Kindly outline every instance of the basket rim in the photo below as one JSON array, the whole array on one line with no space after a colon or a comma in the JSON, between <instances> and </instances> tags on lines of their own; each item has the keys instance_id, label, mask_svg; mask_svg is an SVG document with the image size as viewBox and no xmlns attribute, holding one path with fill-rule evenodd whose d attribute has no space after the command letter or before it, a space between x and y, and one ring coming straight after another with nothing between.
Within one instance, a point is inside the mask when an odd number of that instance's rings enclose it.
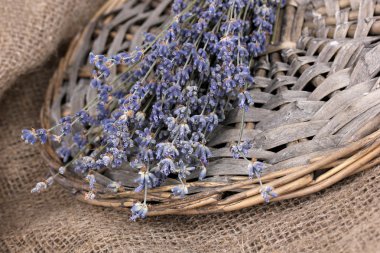
<instances>
[{"instance_id":1,"label":"basket rim","mask_svg":"<svg viewBox=\"0 0 380 253\"><path fill-rule=\"evenodd\" d=\"M277 189L279 196L270 200L272 202L305 196L319 191L326 188L347 177L380 164L380 158L376 158L380 151L380 129L359 140L337 149L328 155L316 158L306 165L294 167L280 171L269 173L261 178ZM227 184L220 185L216 188L189 196L184 199L170 198L159 204L150 205L148 216L166 215L170 214L181 215L193 215L233 211L263 203L263 199L260 195L260 189L254 185L259 182L254 179L247 179ZM70 189L74 188L80 193L75 196L80 201L99 206L119 208L126 210L134 203L127 198L140 198L142 194L131 191L123 191L112 194L104 192L100 197L93 200L85 199L83 192L89 191L89 186L74 176L70 175L57 175L56 181L65 188ZM40 118L43 128L50 128L50 113L51 105L61 88L64 78L65 72L72 62L72 58L88 26L73 39L68 48L66 55L61 59L58 67L50 81L45 97L45 101L41 110ZM51 145L42 145L41 150L42 156L51 168L51 173L56 174L59 167L63 165ZM103 14L109 12L120 4L119 0L108 1L98 10L89 23L92 26ZM268 55L290 48L296 49L296 43L290 40L281 42L268 48ZM152 197L161 198L169 188L165 186L152 191ZM323 167L332 168L321 178L315 180L313 173ZM225 192L241 187L247 190L225 198L222 197ZM296 9L299 5L291 1L287 6ZM346 1L342 1L344 6ZM197 183L187 183L191 185Z\"/></svg>"}]
</instances>

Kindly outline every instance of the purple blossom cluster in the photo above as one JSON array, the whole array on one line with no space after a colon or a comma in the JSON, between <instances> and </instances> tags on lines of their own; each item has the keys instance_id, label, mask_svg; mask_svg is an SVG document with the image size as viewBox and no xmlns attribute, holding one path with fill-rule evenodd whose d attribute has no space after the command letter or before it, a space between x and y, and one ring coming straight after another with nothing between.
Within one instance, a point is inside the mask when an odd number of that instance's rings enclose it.
<instances>
[{"instance_id":1,"label":"purple blossom cluster","mask_svg":"<svg viewBox=\"0 0 380 253\"><path fill-rule=\"evenodd\" d=\"M187 176L197 172L201 181L207 176L207 166L212 155L207 143L208 137L225 118L227 112L236 106L246 111L254 102L248 89L254 81L251 70L253 59L264 52L268 35L272 33L276 10L285 3L274 0L173 0L172 10L173 18L159 35L145 34L145 44L130 53L125 52L110 56L90 54L89 63L95 66L91 87L97 91L97 99L74 115L62 118L57 126L51 129L23 130L22 137L27 143L34 144L38 142L45 144L49 138L61 144L57 151L63 162L74 167L74 171L88 180L91 191L85 196L89 199L95 198L95 178L90 172L107 168L119 168L128 163L138 174L136 192L145 190L159 186L169 177L177 176L181 184L171 189L174 195L184 197L188 192L186 181ZM233 158L245 157L252 146L251 142L242 141L241 136L239 141L230 147ZM137 202L132 208L132 219L143 218L147 215L148 209L145 198L144 203ZM118 65L125 65L127 69L122 75L113 78L111 69ZM248 165L250 177L261 172L260 165ZM272 191L264 191L266 199ZM96 113L90 113L90 108L96 108ZM46 189L45 185L40 185L37 189ZM65 171L63 166L59 171L62 175Z\"/></svg>"}]
</instances>

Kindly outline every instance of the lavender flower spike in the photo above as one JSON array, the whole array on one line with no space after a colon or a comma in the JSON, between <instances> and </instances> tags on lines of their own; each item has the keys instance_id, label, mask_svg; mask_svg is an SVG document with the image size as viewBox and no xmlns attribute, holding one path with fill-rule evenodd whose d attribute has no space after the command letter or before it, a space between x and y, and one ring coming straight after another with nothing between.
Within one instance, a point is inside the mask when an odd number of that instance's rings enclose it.
<instances>
[{"instance_id":1,"label":"lavender flower spike","mask_svg":"<svg viewBox=\"0 0 380 253\"><path fill-rule=\"evenodd\" d=\"M262 171L264 168L264 163L260 162L252 162L248 164L248 175L251 180L255 174L258 178L262 172Z\"/></svg>"},{"instance_id":2,"label":"lavender flower spike","mask_svg":"<svg viewBox=\"0 0 380 253\"><path fill-rule=\"evenodd\" d=\"M144 203L138 202L134 204L131 209L132 215L130 218L130 220L135 221L139 218L145 218L148 212L148 208L146 204Z\"/></svg>"},{"instance_id":3,"label":"lavender flower spike","mask_svg":"<svg viewBox=\"0 0 380 253\"><path fill-rule=\"evenodd\" d=\"M45 182L38 182L35 187L31 190L31 193L39 193L47 189L48 186L47 185Z\"/></svg>"},{"instance_id":4,"label":"lavender flower spike","mask_svg":"<svg viewBox=\"0 0 380 253\"><path fill-rule=\"evenodd\" d=\"M176 196L180 196L182 199L187 193L188 195L188 189L186 185L182 184L181 185L175 186L172 190L173 194Z\"/></svg>"},{"instance_id":5,"label":"lavender flower spike","mask_svg":"<svg viewBox=\"0 0 380 253\"><path fill-rule=\"evenodd\" d=\"M268 186L265 186L261 187L260 192L265 202L268 203L270 200L270 198L273 198L278 196L278 194L273 191L273 187L266 185Z\"/></svg>"},{"instance_id":6,"label":"lavender flower spike","mask_svg":"<svg viewBox=\"0 0 380 253\"><path fill-rule=\"evenodd\" d=\"M25 141L25 143L33 144L32 145L36 143L37 139L37 136L34 130L30 130L24 129L22 130L22 134L21 138Z\"/></svg>"}]
</instances>

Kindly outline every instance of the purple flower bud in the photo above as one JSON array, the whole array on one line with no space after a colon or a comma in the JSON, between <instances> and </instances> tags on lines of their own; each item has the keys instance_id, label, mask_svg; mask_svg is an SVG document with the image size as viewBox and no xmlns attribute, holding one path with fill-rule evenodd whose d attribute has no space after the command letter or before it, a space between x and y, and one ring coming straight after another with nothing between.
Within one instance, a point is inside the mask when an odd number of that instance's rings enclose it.
<instances>
[{"instance_id":1,"label":"purple flower bud","mask_svg":"<svg viewBox=\"0 0 380 253\"><path fill-rule=\"evenodd\" d=\"M66 167L61 167L57 170L60 172L58 173L62 175L65 174L66 170Z\"/></svg>"},{"instance_id":2,"label":"purple flower bud","mask_svg":"<svg viewBox=\"0 0 380 253\"><path fill-rule=\"evenodd\" d=\"M251 180L255 174L258 179L261 173L264 168L264 163L260 162L256 162L252 163L252 162L248 164L248 175Z\"/></svg>"},{"instance_id":3,"label":"purple flower bud","mask_svg":"<svg viewBox=\"0 0 380 253\"><path fill-rule=\"evenodd\" d=\"M270 198L274 198L278 196L278 194L274 192L272 187L267 185L268 186L264 186L260 188L260 192L265 202L268 203L270 200Z\"/></svg>"},{"instance_id":4,"label":"purple flower bud","mask_svg":"<svg viewBox=\"0 0 380 253\"><path fill-rule=\"evenodd\" d=\"M188 187L187 189L186 185L182 184L177 186L176 186L173 188L172 189L173 195L178 196L182 198L187 194L188 194Z\"/></svg>"},{"instance_id":5,"label":"purple flower bud","mask_svg":"<svg viewBox=\"0 0 380 253\"><path fill-rule=\"evenodd\" d=\"M146 204L139 202L138 202L134 204L131 209L132 215L130 218L130 220L135 221L139 218L145 218L148 212L148 208Z\"/></svg>"},{"instance_id":6,"label":"purple flower bud","mask_svg":"<svg viewBox=\"0 0 380 253\"><path fill-rule=\"evenodd\" d=\"M47 189L48 185L44 182L38 182L35 187L31 190L31 193L39 193Z\"/></svg>"},{"instance_id":7,"label":"purple flower bud","mask_svg":"<svg viewBox=\"0 0 380 253\"><path fill-rule=\"evenodd\" d=\"M176 167L173 160L170 158L166 158L162 160L158 163L158 165L159 166L161 173L162 173L166 176L167 176L171 173L177 172L176 171Z\"/></svg>"},{"instance_id":8,"label":"purple flower bud","mask_svg":"<svg viewBox=\"0 0 380 253\"><path fill-rule=\"evenodd\" d=\"M86 176L86 180L89 182L89 186L92 191L95 187L96 180L94 175L93 174L89 174Z\"/></svg>"},{"instance_id":9,"label":"purple flower bud","mask_svg":"<svg viewBox=\"0 0 380 253\"><path fill-rule=\"evenodd\" d=\"M24 129L22 130L22 134L21 138L25 141L25 143L33 144L32 145L36 143L37 139L37 136L34 130L30 130Z\"/></svg>"}]
</instances>

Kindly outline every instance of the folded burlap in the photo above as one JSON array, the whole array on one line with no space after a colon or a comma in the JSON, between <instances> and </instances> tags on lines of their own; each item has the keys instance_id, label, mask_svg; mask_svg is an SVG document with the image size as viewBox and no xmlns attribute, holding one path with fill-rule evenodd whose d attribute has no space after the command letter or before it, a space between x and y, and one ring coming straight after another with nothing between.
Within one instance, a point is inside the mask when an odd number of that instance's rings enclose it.
<instances>
[{"instance_id":1,"label":"folded burlap","mask_svg":"<svg viewBox=\"0 0 380 253\"><path fill-rule=\"evenodd\" d=\"M74 35L78 30L93 14L104 0L2 0L0 4L0 57L1 61L0 68L0 98L8 87L10 87L19 76L23 74L30 73L47 60L47 58L57 54L60 45Z\"/></svg>"},{"instance_id":2,"label":"folded burlap","mask_svg":"<svg viewBox=\"0 0 380 253\"><path fill-rule=\"evenodd\" d=\"M39 111L43 102L45 89L58 61L58 47L76 33L80 27L96 9L101 1L67 0L5 0L0 4L0 94L9 87L0 101L0 252L380 252L380 184L379 167L350 178L320 193L299 199L265 205L231 213L189 217L174 216L151 218L137 222L129 221L128 212L90 206L76 201L71 194L56 186L49 191L40 195L30 195L30 189L48 173L37 148L23 143L20 139L21 128L39 125Z\"/></svg>"}]
</instances>

